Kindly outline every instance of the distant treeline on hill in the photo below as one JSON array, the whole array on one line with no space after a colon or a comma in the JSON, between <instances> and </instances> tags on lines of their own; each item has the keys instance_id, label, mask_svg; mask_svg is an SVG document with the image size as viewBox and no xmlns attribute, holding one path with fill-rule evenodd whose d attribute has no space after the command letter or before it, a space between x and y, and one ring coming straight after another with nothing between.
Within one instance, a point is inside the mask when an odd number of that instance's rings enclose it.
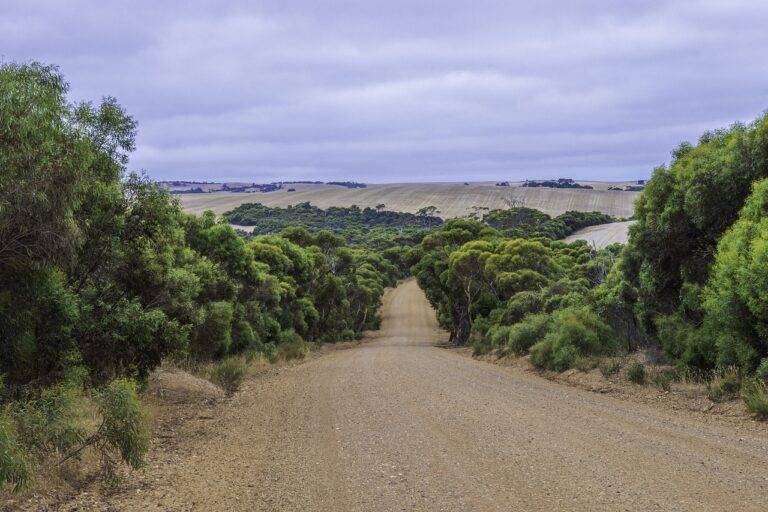
<instances>
[{"instance_id":1,"label":"distant treeline on hill","mask_svg":"<svg viewBox=\"0 0 768 512\"><path fill-rule=\"evenodd\" d=\"M492 210L482 217L483 222L510 237L528 238L533 237L544 237L556 240L564 238L578 230L587 227L616 221L616 219L608 215L597 211L589 212L568 211L554 218L538 210L526 207L512 207L514 208Z\"/></svg>"},{"instance_id":2,"label":"distant treeline on hill","mask_svg":"<svg viewBox=\"0 0 768 512\"><path fill-rule=\"evenodd\" d=\"M582 185L569 178L560 178L556 180L552 180L536 181L537 180L526 181L520 186L525 187L535 187L558 188L587 189L593 189L593 187L589 185Z\"/></svg>"},{"instance_id":3,"label":"distant treeline on hill","mask_svg":"<svg viewBox=\"0 0 768 512\"><path fill-rule=\"evenodd\" d=\"M327 182L328 185L332 185L341 186L349 188L365 188L368 186L364 183L354 182L343 182L333 181L331 182Z\"/></svg>"},{"instance_id":4,"label":"distant treeline on hill","mask_svg":"<svg viewBox=\"0 0 768 512\"><path fill-rule=\"evenodd\" d=\"M321 185L325 183L321 181L314 181L305 180L301 181L286 181L261 184L254 183L237 186L231 186L227 183L223 183L220 189L205 189L199 186L186 189L171 190L172 194L224 192L261 192L263 193L276 191L282 189L283 185L302 184L314 184ZM215 182L175 181L169 182L160 182L160 184L169 187L181 187L189 185L206 185L215 184ZM324 184L331 185L340 186L353 189L358 188L366 188L367 184L351 181L332 181Z\"/></svg>"},{"instance_id":5,"label":"distant treeline on hill","mask_svg":"<svg viewBox=\"0 0 768 512\"><path fill-rule=\"evenodd\" d=\"M327 229L337 232L363 227L367 228L388 227L403 229L418 229L435 227L441 225L443 221L439 217L383 210L384 204L379 209L369 208L362 209L355 205L348 207L331 207L325 210L312 206L308 201L284 208L273 208L257 203L246 203L224 214L224 218L231 224L246 226L254 226L254 235L274 233L291 226L301 226L311 231Z\"/></svg>"}]
</instances>

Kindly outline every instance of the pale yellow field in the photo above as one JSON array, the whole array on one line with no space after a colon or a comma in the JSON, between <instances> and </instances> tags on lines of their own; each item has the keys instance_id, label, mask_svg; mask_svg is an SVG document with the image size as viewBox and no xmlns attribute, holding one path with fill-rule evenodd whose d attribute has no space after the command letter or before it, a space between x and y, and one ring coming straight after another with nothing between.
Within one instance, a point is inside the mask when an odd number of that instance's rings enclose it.
<instances>
[{"instance_id":1,"label":"pale yellow field","mask_svg":"<svg viewBox=\"0 0 768 512\"><path fill-rule=\"evenodd\" d=\"M491 183L473 183L466 185L459 183L422 183L369 185L361 189L351 189L335 186L302 184L285 186L283 190L266 193L238 193L220 192L204 194L184 194L180 195L185 210L196 213L212 210L219 215L243 203L256 202L269 206L283 207L307 201L320 208L356 205L363 207L372 207L384 203L388 210L415 212L425 206L435 205L443 218L461 217L473 213L473 207L506 208L511 200L516 204L537 209L551 215L558 215L568 210L587 211L599 211L618 217L630 217L633 212L633 203L639 192L610 191L606 189L613 183L590 182L595 190L540 188L525 188L513 183L511 187L498 187ZM287 192L288 187L296 188L295 192Z\"/></svg>"}]
</instances>

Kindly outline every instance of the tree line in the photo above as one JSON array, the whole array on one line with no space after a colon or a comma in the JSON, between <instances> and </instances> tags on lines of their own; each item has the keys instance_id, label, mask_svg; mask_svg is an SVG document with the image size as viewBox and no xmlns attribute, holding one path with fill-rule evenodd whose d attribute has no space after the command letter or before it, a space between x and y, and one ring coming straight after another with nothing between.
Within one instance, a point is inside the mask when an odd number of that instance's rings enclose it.
<instances>
[{"instance_id":1,"label":"tree line","mask_svg":"<svg viewBox=\"0 0 768 512\"><path fill-rule=\"evenodd\" d=\"M539 212L516 208L489 212L480 220L451 220L425 237L410 255L413 272L455 344L473 343L478 351L497 350L503 353L529 354L534 365L560 371L574 366L587 368L601 357L625 354L639 348L658 347L678 370L660 379L663 385L676 375L685 374L720 383L711 397L741 393L750 411L768 415L768 162L768 114L752 122L703 134L697 145L684 143L674 151L671 165L657 168L635 205L635 218L626 247L616 245L597 251L580 242L569 245L556 241L569 231ZM602 222L600 215L585 214L584 222ZM634 367L633 374L642 379L641 368Z\"/></svg>"},{"instance_id":2,"label":"tree line","mask_svg":"<svg viewBox=\"0 0 768 512\"><path fill-rule=\"evenodd\" d=\"M351 245L331 231L296 227L247 240L210 212L198 217L182 212L178 202L162 187L127 171L128 155L135 147L136 123L111 96L98 103L68 103L68 87L58 68L32 63L0 66L0 365L3 407L0 413L0 482L23 485L35 465L79 455L84 448L99 449L109 473L120 458L134 467L141 464L149 441L136 391L164 358L216 361L238 354L263 354L268 358L305 351L308 342L325 342L358 338L364 330L377 328L382 292L400 276L398 246L384 252ZM85 400L102 422L95 433L81 426L77 404Z\"/></svg>"}]
</instances>

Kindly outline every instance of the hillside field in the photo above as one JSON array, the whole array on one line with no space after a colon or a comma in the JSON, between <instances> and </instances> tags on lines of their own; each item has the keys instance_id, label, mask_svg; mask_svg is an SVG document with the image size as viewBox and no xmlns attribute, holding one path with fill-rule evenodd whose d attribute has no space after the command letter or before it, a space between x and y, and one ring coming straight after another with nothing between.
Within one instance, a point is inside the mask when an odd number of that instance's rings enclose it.
<instances>
[{"instance_id":1,"label":"hillside field","mask_svg":"<svg viewBox=\"0 0 768 512\"><path fill-rule=\"evenodd\" d=\"M284 207L307 201L320 208L356 205L363 207L374 207L379 204L384 204L386 209L414 213L424 206L436 206L441 217L448 218L465 216L473 212L473 208L506 208L511 200L519 205L534 208L554 216L570 210L583 211L598 211L617 217L629 218L633 213L633 203L639 192L607 190L609 186L622 185L626 183L582 182L593 186L594 190L580 189L534 188L520 187L520 183L513 183L508 187L500 187L487 183L451 183L372 184L365 188L353 189L329 185L306 184L286 185L281 190L264 193L243 193L221 192L179 195L185 210L195 213L211 210L219 215L244 203L255 202L268 206ZM296 188L288 193L287 188Z\"/></svg>"}]
</instances>

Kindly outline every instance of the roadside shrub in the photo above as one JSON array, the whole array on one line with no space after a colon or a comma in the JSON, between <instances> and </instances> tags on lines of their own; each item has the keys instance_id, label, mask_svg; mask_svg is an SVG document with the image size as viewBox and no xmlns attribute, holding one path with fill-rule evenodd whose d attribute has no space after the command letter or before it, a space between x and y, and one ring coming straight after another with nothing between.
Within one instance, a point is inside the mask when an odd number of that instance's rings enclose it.
<instances>
[{"instance_id":1,"label":"roadside shrub","mask_svg":"<svg viewBox=\"0 0 768 512\"><path fill-rule=\"evenodd\" d=\"M109 455L110 450L117 451L124 462L136 470L144 465L144 459L149 447L149 428L146 414L139 399L135 382L127 379L115 379L99 391L96 396L96 402L102 417L102 422L96 435L96 443L102 454L102 460L105 464L108 472L113 472L114 463Z\"/></svg>"},{"instance_id":2,"label":"roadside shrub","mask_svg":"<svg viewBox=\"0 0 768 512\"><path fill-rule=\"evenodd\" d=\"M267 359L269 363L274 364L279 358L278 350L274 343L268 343L264 345L264 354Z\"/></svg>"},{"instance_id":3,"label":"roadside shrub","mask_svg":"<svg viewBox=\"0 0 768 512\"><path fill-rule=\"evenodd\" d=\"M0 486L8 484L16 491L25 485L28 481L30 477L28 463L24 455L16 436L16 430L11 420L5 414L0 417Z\"/></svg>"},{"instance_id":4,"label":"roadside shrub","mask_svg":"<svg viewBox=\"0 0 768 512\"><path fill-rule=\"evenodd\" d=\"M627 367L626 372L626 376L629 381L635 384L645 384L647 374L646 370L645 365L639 362L634 362Z\"/></svg>"},{"instance_id":5,"label":"roadside shrub","mask_svg":"<svg viewBox=\"0 0 768 512\"><path fill-rule=\"evenodd\" d=\"M228 393L231 394L238 390L247 372L247 365L240 357L228 357L216 363L211 370L211 381L218 385Z\"/></svg>"},{"instance_id":6,"label":"roadside shrub","mask_svg":"<svg viewBox=\"0 0 768 512\"><path fill-rule=\"evenodd\" d=\"M547 334L550 329L552 322L552 316L545 313L527 315L521 322L510 327L507 336L507 346L510 351L518 355L526 354L530 348Z\"/></svg>"},{"instance_id":7,"label":"roadside shrub","mask_svg":"<svg viewBox=\"0 0 768 512\"><path fill-rule=\"evenodd\" d=\"M203 309L203 318L201 323L196 326L191 347L196 356L205 359L209 359L226 353L232 344L231 332L233 313L232 303L224 301L208 303Z\"/></svg>"},{"instance_id":8,"label":"roadside shrub","mask_svg":"<svg viewBox=\"0 0 768 512\"><path fill-rule=\"evenodd\" d=\"M589 372L598 366L598 362L595 357L582 356L578 356L575 360L573 366L576 369L582 372L587 373Z\"/></svg>"},{"instance_id":9,"label":"roadside shrub","mask_svg":"<svg viewBox=\"0 0 768 512\"><path fill-rule=\"evenodd\" d=\"M654 373L651 378L652 383L658 388L664 391L671 391L671 383L675 380L676 376L676 372L673 370L665 370Z\"/></svg>"},{"instance_id":10,"label":"roadside shrub","mask_svg":"<svg viewBox=\"0 0 768 512\"><path fill-rule=\"evenodd\" d=\"M280 342L277 347L278 357L287 360L304 358L309 352L309 344L302 339L294 330L290 329L280 333Z\"/></svg>"},{"instance_id":11,"label":"roadside shrub","mask_svg":"<svg viewBox=\"0 0 768 512\"><path fill-rule=\"evenodd\" d=\"M20 441L31 450L43 455L51 451L64 453L83 442L86 437L86 431L80 422L80 411L78 402L82 398L78 390L71 386L61 384L41 391L39 398L15 402L11 408L13 416L17 422Z\"/></svg>"},{"instance_id":12,"label":"roadside shrub","mask_svg":"<svg viewBox=\"0 0 768 512\"><path fill-rule=\"evenodd\" d=\"M621 361L614 359L605 359L599 363L598 367L603 376L607 378L616 374L620 371L622 366Z\"/></svg>"},{"instance_id":13,"label":"roadside shrub","mask_svg":"<svg viewBox=\"0 0 768 512\"><path fill-rule=\"evenodd\" d=\"M553 314L551 329L545 337L530 348L531 360L537 367L558 371L563 371L573 366L577 357L588 355L607 355L615 351L615 344L611 329L596 315L586 307L564 309Z\"/></svg>"},{"instance_id":14,"label":"roadside shrub","mask_svg":"<svg viewBox=\"0 0 768 512\"><path fill-rule=\"evenodd\" d=\"M708 398L714 402L723 402L738 397L741 385L741 380L738 372L736 368L729 368L716 377L707 384L707 392Z\"/></svg>"},{"instance_id":15,"label":"roadside shrub","mask_svg":"<svg viewBox=\"0 0 768 512\"><path fill-rule=\"evenodd\" d=\"M765 383L755 379L749 379L744 381L741 391L741 394L746 406L747 411L764 417L768 416L768 387Z\"/></svg>"},{"instance_id":16,"label":"roadside shrub","mask_svg":"<svg viewBox=\"0 0 768 512\"><path fill-rule=\"evenodd\" d=\"M755 374L756 377L765 381L768 381L768 358L763 358L757 368Z\"/></svg>"}]
</instances>

